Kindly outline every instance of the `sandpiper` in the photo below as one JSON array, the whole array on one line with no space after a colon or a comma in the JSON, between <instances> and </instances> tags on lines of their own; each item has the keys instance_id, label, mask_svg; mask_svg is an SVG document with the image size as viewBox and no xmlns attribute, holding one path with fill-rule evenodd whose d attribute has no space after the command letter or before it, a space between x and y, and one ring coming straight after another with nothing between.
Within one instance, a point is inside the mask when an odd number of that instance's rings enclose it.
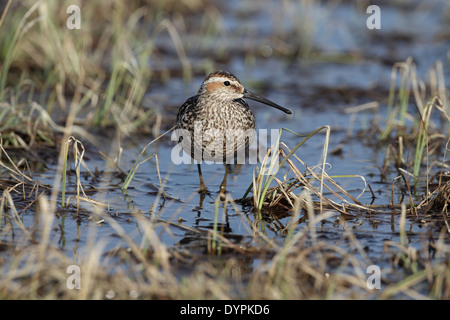
<instances>
[{"instance_id":1,"label":"sandpiper","mask_svg":"<svg viewBox=\"0 0 450 320\"><path fill-rule=\"evenodd\" d=\"M222 158L226 164L225 173L219 192L223 195L226 191L226 185L227 175L230 169L230 164L225 160L235 158L237 153L244 148L248 147L254 137L250 132L255 132L256 126L255 118L244 98L251 99L276 108L290 115L291 111L271 101L251 92L243 86L237 77L226 71L219 70L208 75L203 82L197 94L186 101L179 110L176 121L176 129L184 129L188 134L188 139L179 138L179 140L184 151L188 153L193 159L197 160L198 172L200 180L200 193L207 194L207 189L203 180L200 163L201 161ZM194 136L196 132L200 132L200 140Z\"/></svg>"}]
</instances>

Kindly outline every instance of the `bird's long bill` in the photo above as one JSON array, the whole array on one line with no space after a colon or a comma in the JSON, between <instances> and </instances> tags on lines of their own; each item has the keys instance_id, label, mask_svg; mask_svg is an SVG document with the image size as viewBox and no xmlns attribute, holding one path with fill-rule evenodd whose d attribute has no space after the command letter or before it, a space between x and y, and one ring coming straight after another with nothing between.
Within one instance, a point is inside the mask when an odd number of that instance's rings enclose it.
<instances>
[{"instance_id":1,"label":"bird's long bill","mask_svg":"<svg viewBox=\"0 0 450 320\"><path fill-rule=\"evenodd\" d=\"M278 109L288 114L291 114L291 111L273 102L254 93L253 93L246 89L244 89L243 97L246 98L254 100L273 107Z\"/></svg>"}]
</instances>

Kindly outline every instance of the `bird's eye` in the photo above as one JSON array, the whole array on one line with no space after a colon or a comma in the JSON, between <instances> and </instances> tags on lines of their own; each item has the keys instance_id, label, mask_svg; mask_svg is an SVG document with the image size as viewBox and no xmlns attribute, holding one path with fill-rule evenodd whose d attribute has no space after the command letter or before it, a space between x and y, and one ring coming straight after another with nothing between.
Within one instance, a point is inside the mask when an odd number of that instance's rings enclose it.
<instances>
[{"instance_id":1,"label":"bird's eye","mask_svg":"<svg viewBox=\"0 0 450 320\"><path fill-rule=\"evenodd\" d=\"M226 86L230 86L230 82L228 81L224 81L223 85L224 84Z\"/></svg>"}]
</instances>

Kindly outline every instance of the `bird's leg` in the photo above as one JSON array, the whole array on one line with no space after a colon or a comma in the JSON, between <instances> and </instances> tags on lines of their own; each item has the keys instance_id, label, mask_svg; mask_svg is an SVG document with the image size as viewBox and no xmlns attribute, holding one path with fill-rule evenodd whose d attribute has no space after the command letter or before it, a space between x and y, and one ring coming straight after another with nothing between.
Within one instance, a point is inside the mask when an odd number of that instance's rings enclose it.
<instances>
[{"instance_id":1,"label":"bird's leg","mask_svg":"<svg viewBox=\"0 0 450 320\"><path fill-rule=\"evenodd\" d=\"M220 189L219 193L224 195L226 192L227 177L228 173L230 170L230 164L226 164L225 173L223 180L220 186Z\"/></svg>"},{"instance_id":2,"label":"bird's leg","mask_svg":"<svg viewBox=\"0 0 450 320\"><path fill-rule=\"evenodd\" d=\"M205 193L200 193L199 206L195 209L197 210L201 210L203 207L203 202L207 194Z\"/></svg>"},{"instance_id":3,"label":"bird's leg","mask_svg":"<svg viewBox=\"0 0 450 320\"><path fill-rule=\"evenodd\" d=\"M205 184L203 180L201 168L201 166L198 162L197 166L198 164L198 171L200 182L200 188L199 193L204 194L208 193L207 192L207 189Z\"/></svg>"}]
</instances>

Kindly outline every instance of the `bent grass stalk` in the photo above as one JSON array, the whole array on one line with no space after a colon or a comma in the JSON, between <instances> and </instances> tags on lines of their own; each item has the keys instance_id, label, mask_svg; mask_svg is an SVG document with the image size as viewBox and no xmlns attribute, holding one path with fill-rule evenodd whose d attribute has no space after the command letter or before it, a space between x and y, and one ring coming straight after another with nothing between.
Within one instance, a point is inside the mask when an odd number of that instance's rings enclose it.
<instances>
[{"instance_id":1,"label":"bent grass stalk","mask_svg":"<svg viewBox=\"0 0 450 320\"><path fill-rule=\"evenodd\" d=\"M148 143L141 151L132 168L129 172L121 188L122 192L123 192L128 189L129 186L139 166L154 157L155 157L157 166L157 172L161 190L162 196L163 194L164 199L166 199L163 186L161 179L159 167L158 156L157 154L153 154L143 160L139 161L145 152L148 147L156 141L173 130L175 127L174 125L173 127L156 138Z\"/></svg>"},{"instance_id":2,"label":"bent grass stalk","mask_svg":"<svg viewBox=\"0 0 450 320\"><path fill-rule=\"evenodd\" d=\"M2 24L3 23L4 17L5 17L7 13L9 8L12 1L13 0L8 0L8 1L5 6L4 10L0 18L0 29Z\"/></svg>"},{"instance_id":3,"label":"bent grass stalk","mask_svg":"<svg viewBox=\"0 0 450 320\"><path fill-rule=\"evenodd\" d=\"M419 131L417 139L415 154L414 159L414 169L413 173L415 177L419 177L420 167L422 163L423 151L428 145L428 128L430 124L431 119L431 115L433 108L438 105L442 105L440 98L436 96L426 103L422 114L420 114L420 124Z\"/></svg>"},{"instance_id":4,"label":"bent grass stalk","mask_svg":"<svg viewBox=\"0 0 450 320\"><path fill-rule=\"evenodd\" d=\"M0 214L1 217L3 214L3 212L4 199L5 197L8 204L13 216L16 223L32 243L36 243L36 241L27 229L20 218L14 202L8 189L3 190L2 200L2 204L1 202L2 208Z\"/></svg>"},{"instance_id":5,"label":"bent grass stalk","mask_svg":"<svg viewBox=\"0 0 450 320\"><path fill-rule=\"evenodd\" d=\"M23 180L21 181L25 180L29 182L33 181L31 177L27 175L20 171L16 164L14 162L10 157L6 151L3 146L3 138L1 132L0 135L0 155L3 153L13 167L11 168L0 159L0 167L2 167L9 171L12 176L18 181ZM17 178L19 177L23 178L21 179Z\"/></svg>"},{"instance_id":6,"label":"bent grass stalk","mask_svg":"<svg viewBox=\"0 0 450 320\"><path fill-rule=\"evenodd\" d=\"M65 197L67 181L67 166L69 146L72 142L73 145L72 148L74 159L74 163L76 175L76 188L77 210L77 214L79 210L79 202L82 198L80 194L83 193L85 199L88 199L87 195L86 195L81 182L81 165L85 168L92 178L94 175L90 171L83 159L84 154L85 150L83 144L78 140L72 136L70 136L64 146L64 156L62 176L62 206L65 207ZM66 204L68 205L69 200Z\"/></svg>"},{"instance_id":7,"label":"bent grass stalk","mask_svg":"<svg viewBox=\"0 0 450 320\"><path fill-rule=\"evenodd\" d=\"M173 23L169 19L165 19L160 22L157 28L160 32L165 29L166 29L170 36L172 40L175 47L176 52L180 61L182 65L183 73L183 79L187 82L191 80L192 76L192 68L188 58L185 52L184 47L179 34Z\"/></svg>"}]
</instances>

